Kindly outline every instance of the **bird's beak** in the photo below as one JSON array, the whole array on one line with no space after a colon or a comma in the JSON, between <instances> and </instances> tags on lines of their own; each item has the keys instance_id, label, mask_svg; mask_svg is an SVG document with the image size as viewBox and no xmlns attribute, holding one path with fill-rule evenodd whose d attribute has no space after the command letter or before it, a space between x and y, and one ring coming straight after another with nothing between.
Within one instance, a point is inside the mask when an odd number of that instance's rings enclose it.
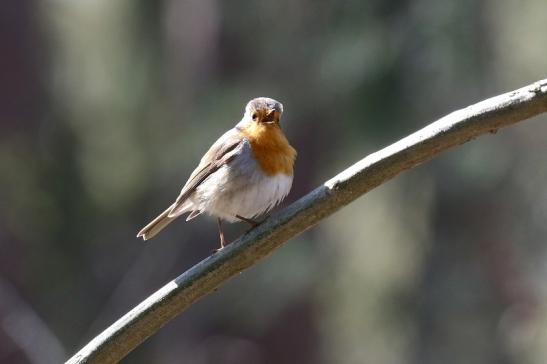
<instances>
[{"instance_id":1,"label":"bird's beak","mask_svg":"<svg viewBox=\"0 0 547 364\"><path fill-rule=\"evenodd\" d=\"M276 109L268 109L266 113L264 118L264 122L271 122L269 123L277 122L279 121L279 117L278 113Z\"/></svg>"}]
</instances>

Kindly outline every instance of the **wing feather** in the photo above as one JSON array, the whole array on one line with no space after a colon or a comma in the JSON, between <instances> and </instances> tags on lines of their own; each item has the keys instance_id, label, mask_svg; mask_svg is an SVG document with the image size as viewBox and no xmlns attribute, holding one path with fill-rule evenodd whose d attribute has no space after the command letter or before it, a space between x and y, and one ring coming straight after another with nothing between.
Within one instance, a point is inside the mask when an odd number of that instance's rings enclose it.
<instances>
[{"instance_id":1,"label":"wing feather","mask_svg":"<svg viewBox=\"0 0 547 364\"><path fill-rule=\"evenodd\" d=\"M244 143L244 139L238 129L236 128L230 130L220 137L211 147L203 157L197 167L193 172L182 189L176 201L171 208L169 215L171 217L179 214L181 208L188 198L205 179L224 165L230 162L236 155L240 153Z\"/></svg>"}]
</instances>

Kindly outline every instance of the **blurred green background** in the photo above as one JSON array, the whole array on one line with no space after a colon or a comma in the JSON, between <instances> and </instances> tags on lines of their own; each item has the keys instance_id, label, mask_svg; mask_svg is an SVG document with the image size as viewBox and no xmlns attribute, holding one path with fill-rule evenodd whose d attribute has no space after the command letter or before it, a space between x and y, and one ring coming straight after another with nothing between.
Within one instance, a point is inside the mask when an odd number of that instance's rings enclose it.
<instances>
[{"instance_id":1,"label":"blurred green background","mask_svg":"<svg viewBox=\"0 0 547 364\"><path fill-rule=\"evenodd\" d=\"M218 245L216 223L209 217L176 222L148 244L134 238L137 231L172 202L199 159L213 141L240 119L246 101L257 96L270 96L284 103L283 129L299 152L293 189L286 202L292 202L355 161L458 108L546 77L547 62L546 1L467 1L429 0L308 1L122 0L53 1L5 0L0 6L0 324L0 363L60 363L152 292L211 253ZM547 124L544 116L466 144L385 184L299 237L188 310L128 356L123 363L351 363L482 363L544 363L547 356ZM247 226L235 223L226 231L230 240L242 233Z\"/></svg>"}]
</instances>

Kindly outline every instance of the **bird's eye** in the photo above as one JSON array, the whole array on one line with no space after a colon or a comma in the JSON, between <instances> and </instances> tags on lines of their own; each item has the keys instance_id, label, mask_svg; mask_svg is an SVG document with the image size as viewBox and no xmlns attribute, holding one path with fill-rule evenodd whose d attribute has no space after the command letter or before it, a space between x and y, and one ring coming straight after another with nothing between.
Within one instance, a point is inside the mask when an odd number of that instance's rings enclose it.
<instances>
[{"instance_id":1,"label":"bird's eye","mask_svg":"<svg viewBox=\"0 0 547 364\"><path fill-rule=\"evenodd\" d=\"M252 114L252 119L255 120L256 120L258 116L256 112Z\"/></svg>"}]
</instances>

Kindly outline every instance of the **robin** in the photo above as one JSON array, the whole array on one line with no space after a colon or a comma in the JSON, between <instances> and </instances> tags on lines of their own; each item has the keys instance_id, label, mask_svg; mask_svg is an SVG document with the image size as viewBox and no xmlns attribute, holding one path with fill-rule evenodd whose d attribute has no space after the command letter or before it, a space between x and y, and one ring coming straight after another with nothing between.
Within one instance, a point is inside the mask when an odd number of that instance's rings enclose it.
<instances>
[{"instance_id":1,"label":"robin","mask_svg":"<svg viewBox=\"0 0 547 364\"><path fill-rule=\"evenodd\" d=\"M225 240L222 225L223 220L230 222L243 221L254 227L259 224L254 219L270 210L285 198L291 189L293 178L293 166L297 152L289 143L280 127L280 118L283 112L283 105L274 99L262 97L248 101L242 120L218 139L205 154L197 167L190 176L175 202L161 214L138 232L137 236L147 240L153 237L181 214L189 213L186 222L205 212L217 218L220 242L220 249L224 248Z\"/></svg>"}]
</instances>

